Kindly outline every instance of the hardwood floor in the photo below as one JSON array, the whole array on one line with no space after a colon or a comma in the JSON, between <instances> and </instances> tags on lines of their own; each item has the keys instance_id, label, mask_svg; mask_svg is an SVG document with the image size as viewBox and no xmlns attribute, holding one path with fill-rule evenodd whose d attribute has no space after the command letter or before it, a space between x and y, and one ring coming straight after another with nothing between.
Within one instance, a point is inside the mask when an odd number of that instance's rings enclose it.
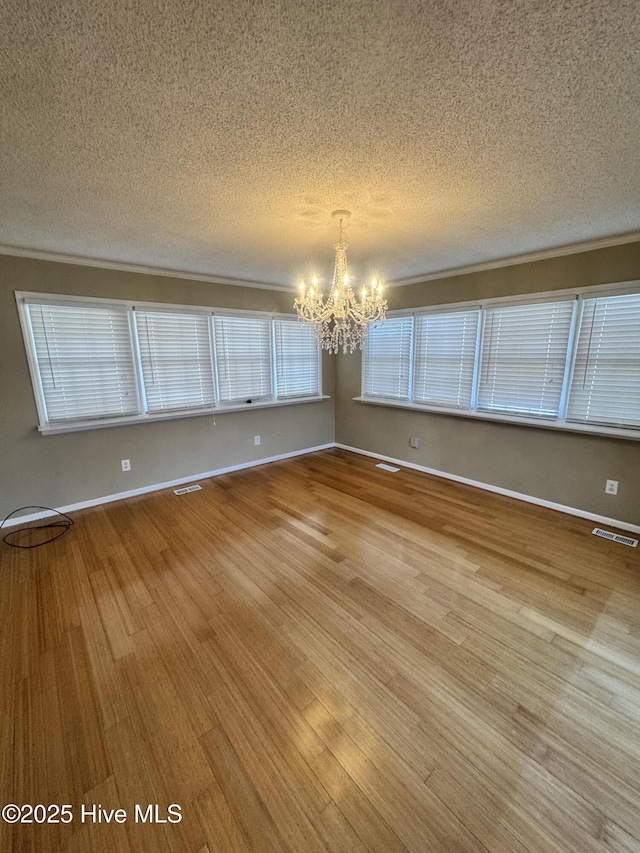
<instances>
[{"instance_id":1,"label":"hardwood floor","mask_svg":"<svg viewBox=\"0 0 640 853\"><path fill-rule=\"evenodd\" d=\"M202 490L178 498L171 490L74 514L76 525L63 539L33 551L0 548L1 786L3 803L72 804L74 819L69 825L0 824L1 851L176 851L192 853L344 851L390 853L437 851L639 851L640 839L640 556L636 550L593 537L585 521L406 470L393 474L374 468L374 461L336 449L202 482ZM134 823L135 805L181 805L181 823ZM81 805L127 810L124 824L81 822Z\"/></svg>"}]
</instances>

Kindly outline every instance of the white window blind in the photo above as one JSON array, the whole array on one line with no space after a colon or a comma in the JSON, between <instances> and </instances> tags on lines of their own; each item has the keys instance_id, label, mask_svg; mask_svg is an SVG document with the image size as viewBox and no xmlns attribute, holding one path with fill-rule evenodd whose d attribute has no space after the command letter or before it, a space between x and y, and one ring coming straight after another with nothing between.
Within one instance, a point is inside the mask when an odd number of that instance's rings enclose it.
<instances>
[{"instance_id":1,"label":"white window blind","mask_svg":"<svg viewBox=\"0 0 640 853\"><path fill-rule=\"evenodd\" d=\"M28 311L47 422L52 423L63 421L118 417L138 413L139 407L127 310L119 307L111 307L29 304Z\"/></svg>"},{"instance_id":2,"label":"white window blind","mask_svg":"<svg viewBox=\"0 0 640 853\"><path fill-rule=\"evenodd\" d=\"M297 319L276 319L274 323L276 352L276 378L278 399L315 395L319 395L319 373L320 355L312 324L302 323Z\"/></svg>"},{"instance_id":3,"label":"white window blind","mask_svg":"<svg viewBox=\"0 0 640 853\"><path fill-rule=\"evenodd\" d=\"M269 318L260 318L245 316L216 316L214 318L214 338L218 376L219 398L221 403L243 402L263 400L272 397L271 364L271 335Z\"/></svg>"},{"instance_id":4,"label":"white window blind","mask_svg":"<svg viewBox=\"0 0 640 853\"><path fill-rule=\"evenodd\" d=\"M383 325L376 327L370 326L367 333L363 365L363 392L364 396L398 399L408 399L413 325L413 316L387 318Z\"/></svg>"},{"instance_id":5,"label":"white window blind","mask_svg":"<svg viewBox=\"0 0 640 853\"><path fill-rule=\"evenodd\" d=\"M505 305L487 308L484 325L478 396L478 409L537 417L557 418L560 404L574 300L516 305Z\"/></svg>"},{"instance_id":6,"label":"white window blind","mask_svg":"<svg viewBox=\"0 0 640 853\"><path fill-rule=\"evenodd\" d=\"M210 335L209 316L202 314L167 313L148 311L135 311L143 378L148 411L154 412L210 406L214 404L214 387Z\"/></svg>"},{"instance_id":7,"label":"white window blind","mask_svg":"<svg viewBox=\"0 0 640 853\"><path fill-rule=\"evenodd\" d=\"M413 399L418 402L460 408L469 408L471 401L479 316L478 310L418 315L415 322L415 334Z\"/></svg>"},{"instance_id":8,"label":"white window blind","mask_svg":"<svg viewBox=\"0 0 640 853\"><path fill-rule=\"evenodd\" d=\"M633 427L640 427L640 294L585 299L584 303L568 405L567 420L580 422Z\"/></svg>"}]
</instances>

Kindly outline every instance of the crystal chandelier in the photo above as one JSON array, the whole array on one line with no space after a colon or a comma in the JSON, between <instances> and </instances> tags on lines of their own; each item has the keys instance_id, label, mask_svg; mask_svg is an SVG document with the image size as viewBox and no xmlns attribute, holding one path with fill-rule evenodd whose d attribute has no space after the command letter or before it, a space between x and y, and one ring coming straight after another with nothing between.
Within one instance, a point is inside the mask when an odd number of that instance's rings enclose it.
<instances>
[{"instance_id":1,"label":"crystal chandelier","mask_svg":"<svg viewBox=\"0 0 640 853\"><path fill-rule=\"evenodd\" d=\"M294 305L300 319L314 324L316 337L320 347L334 353L338 352L341 346L344 353L353 352L356 347L362 348L366 337L368 324L384 322L388 301L382 297L382 288L374 276L368 288L363 286L359 302L353 291L348 274L346 252L347 244L343 242L343 221L348 221L351 214L346 210L337 210L332 213L333 219L339 219L339 240L334 247L336 251L334 272L330 292L326 299L320 290L318 278L314 275L308 288L304 281L299 285L299 294L295 300Z\"/></svg>"}]
</instances>

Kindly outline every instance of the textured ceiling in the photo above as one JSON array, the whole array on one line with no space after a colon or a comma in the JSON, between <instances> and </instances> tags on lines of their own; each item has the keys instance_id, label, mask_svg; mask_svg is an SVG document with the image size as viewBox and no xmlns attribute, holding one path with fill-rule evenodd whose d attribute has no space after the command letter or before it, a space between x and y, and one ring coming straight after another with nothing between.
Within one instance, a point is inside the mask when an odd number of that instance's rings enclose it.
<instances>
[{"instance_id":1,"label":"textured ceiling","mask_svg":"<svg viewBox=\"0 0 640 853\"><path fill-rule=\"evenodd\" d=\"M348 236L351 273L398 279L640 229L640 3L629 0L249 0L2 0L0 39L0 244L288 285L312 266L329 273L336 231L329 212L340 206L354 211Z\"/></svg>"}]
</instances>

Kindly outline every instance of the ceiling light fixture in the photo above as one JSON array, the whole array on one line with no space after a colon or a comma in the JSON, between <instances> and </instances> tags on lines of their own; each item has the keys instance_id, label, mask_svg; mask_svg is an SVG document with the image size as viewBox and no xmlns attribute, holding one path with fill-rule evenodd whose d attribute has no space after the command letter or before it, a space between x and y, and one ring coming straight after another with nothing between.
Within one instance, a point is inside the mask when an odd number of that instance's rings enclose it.
<instances>
[{"instance_id":1,"label":"ceiling light fixture","mask_svg":"<svg viewBox=\"0 0 640 853\"><path fill-rule=\"evenodd\" d=\"M334 247L336 251L334 272L330 292L326 300L320 289L319 279L314 274L309 287L302 281L294 305L301 320L315 324L315 333L320 347L334 353L342 347L343 352L353 352L356 347L363 348L369 322L377 324L384 321L387 307L387 300L382 297L382 287L374 276L369 287L362 287L360 301L353 292L348 274L346 252L347 244L343 242L343 221L348 222L351 215L349 210L335 210L331 218L339 220L339 240Z\"/></svg>"}]
</instances>

